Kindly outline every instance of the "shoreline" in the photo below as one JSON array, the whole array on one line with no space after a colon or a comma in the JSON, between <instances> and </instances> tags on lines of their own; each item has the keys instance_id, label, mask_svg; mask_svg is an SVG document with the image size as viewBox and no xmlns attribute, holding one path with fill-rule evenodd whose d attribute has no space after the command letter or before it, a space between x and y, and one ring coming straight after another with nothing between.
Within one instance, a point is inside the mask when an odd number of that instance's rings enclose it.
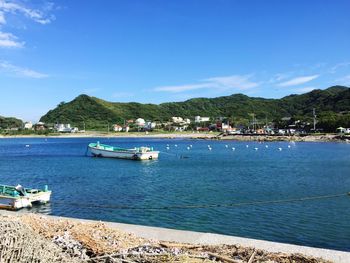
<instances>
[{"instance_id":1,"label":"shoreline","mask_svg":"<svg viewBox=\"0 0 350 263\"><path fill-rule=\"evenodd\" d=\"M275 136L267 135L228 135L224 136L217 133L147 133L149 134L141 133L94 133L91 132L87 133L63 134L41 135L37 135L33 134L29 135L0 135L0 139L25 138L144 138L167 139L188 139L211 140L221 140L244 141L271 142L285 141L302 142L350 142L350 135L345 135L341 136L337 134L308 135L303 136L299 136L291 135L292 136L284 135Z\"/></svg>"},{"instance_id":2,"label":"shoreline","mask_svg":"<svg viewBox=\"0 0 350 263\"><path fill-rule=\"evenodd\" d=\"M116 252L107 248L105 240L111 241L114 245L117 244L114 249L123 248L122 253L126 254L130 249L135 252L134 246L137 248L138 256L160 256L156 253L169 253L176 257L186 257L186 260L175 262L214 262L218 259L222 262L247 262L251 257L253 262L277 262L293 262L284 260L290 259L294 262L330 262L341 263L350 262L350 252L304 246L225 235L181 230L101 221L45 215L35 214L28 212L21 213L6 211L0 211L0 221L17 221L28 224L34 231L45 237L47 242L50 243L50 238L56 246L61 244L68 245L63 240L68 238L71 243L77 242L82 245L81 250L90 249L85 247L91 245L100 253L99 257L104 257L109 254L111 255ZM97 228L103 233L102 239L95 233L90 232ZM108 232L110 236L115 237L115 232L120 240L110 240L110 237L104 236ZM186 261L192 257L198 257L204 260L192 261ZM164 261L150 260L141 262L166 262ZM77 235L74 231L75 226L81 235ZM55 232L55 237L51 237L48 232ZM85 260L81 262L96 262L94 261ZM152 248L151 252L144 247ZM79 250L73 253L79 254ZM72 241L73 236L76 240ZM235 253L231 254L234 249ZM274 257L276 261L272 261Z\"/></svg>"}]
</instances>

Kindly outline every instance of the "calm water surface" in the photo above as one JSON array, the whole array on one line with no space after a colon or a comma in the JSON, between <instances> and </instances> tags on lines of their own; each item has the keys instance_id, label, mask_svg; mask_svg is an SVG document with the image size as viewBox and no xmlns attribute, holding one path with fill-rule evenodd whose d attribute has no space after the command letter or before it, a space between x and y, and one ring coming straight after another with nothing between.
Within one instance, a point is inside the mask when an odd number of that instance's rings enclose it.
<instances>
[{"instance_id":1,"label":"calm water surface","mask_svg":"<svg viewBox=\"0 0 350 263\"><path fill-rule=\"evenodd\" d=\"M199 204L217 204L284 199L343 193L350 192L350 144L334 143L300 143L290 144L283 142L261 144L254 142L215 141L148 139L117 139L99 138L100 142L125 147L148 145L162 151L159 160L139 162L134 161L96 158L85 156L87 144L97 139L62 139L44 138L29 139L0 139L0 183L14 185L19 183L25 186L42 187L46 184L53 190L52 203L32 208L31 211L56 215L148 225L225 234L304 245L350 251L350 197L346 196L338 198L274 204L266 204L235 207L149 210L117 209L121 206L144 207L157 207ZM213 150L208 150L208 143ZM166 150L167 143L171 149ZM194 146L187 151L189 145Z\"/></svg>"}]
</instances>

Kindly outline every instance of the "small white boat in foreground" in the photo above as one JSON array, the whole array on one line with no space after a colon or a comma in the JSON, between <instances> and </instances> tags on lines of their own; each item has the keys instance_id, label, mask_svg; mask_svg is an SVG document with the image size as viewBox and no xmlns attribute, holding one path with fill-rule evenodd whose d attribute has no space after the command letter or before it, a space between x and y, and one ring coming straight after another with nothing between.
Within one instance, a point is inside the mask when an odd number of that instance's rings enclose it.
<instances>
[{"instance_id":1,"label":"small white boat in foreground","mask_svg":"<svg viewBox=\"0 0 350 263\"><path fill-rule=\"evenodd\" d=\"M88 147L93 155L97 157L118 158L122 159L141 160L151 160L158 159L159 153L159 151L154 151L153 148L147 147L141 147L130 149L121 148L103 144L98 143L89 143Z\"/></svg>"},{"instance_id":2,"label":"small white boat in foreground","mask_svg":"<svg viewBox=\"0 0 350 263\"><path fill-rule=\"evenodd\" d=\"M44 189L38 189L24 188L20 185L14 186L0 185L0 209L17 210L26 207L32 207L32 203L46 203L50 201L51 193L48 189L46 185Z\"/></svg>"}]
</instances>

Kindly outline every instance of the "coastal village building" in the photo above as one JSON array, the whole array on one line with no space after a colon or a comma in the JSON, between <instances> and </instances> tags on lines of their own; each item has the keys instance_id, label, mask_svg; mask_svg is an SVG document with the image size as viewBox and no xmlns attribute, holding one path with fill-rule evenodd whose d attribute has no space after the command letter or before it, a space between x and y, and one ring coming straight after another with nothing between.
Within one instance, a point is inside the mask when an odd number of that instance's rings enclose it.
<instances>
[{"instance_id":1,"label":"coastal village building","mask_svg":"<svg viewBox=\"0 0 350 263\"><path fill-rule=\"evenodd\" d=\"M135 123L138 128L143 128L144 127L146 122L145 121L145 120L141 118L137 118L139 119L136 119Z\"/></svg>"},{"instance_id":2,"label":"coastal village building","mask_svg":"<svg viewBox=\"0 0 350 263\"><path fill-rule=\"evenodd\" d=\"M71 133L73 129L72 129L70 124L60 124L58 123L54 125L54 129L58 132L63 133Z\"/></svg>"},{"instance_id":3,"label":"coastal village building","mask_svg":"<svg viewBox=\"0 0 350 263\"><path fill-rule=\"evenodd\" d=\"M37 131L42 131L46 130L46 127L44 122L39 122L34 125L34 129Z\"/></svg>"},{"instance_id":4,"label":"coastal village building","mask_svg":"<svg viewBox=\"0 0 350 263\"><path fill-rule=\"evenodd\" d=\"M113 125L112 129L113 127L113 131L118 132L122 131L123 129L123 127L117 124Z\"/></svg>"},{"instance_id":5,"label":"coastal village building","mask_svg":"<svg viewBox=\"0 0 350 263\"><path fill-rule=\"evenodd\" d=\"M195 123L208 122L210 121L210 117L207 117L195 116Z\"/></svg>"},{"instance_id":6,"label":"coastal village building","mask_svg":"<svg viewBox=\"0 0 350 263\"><path fill-rule=\"evenodd\" d=\"M146 123L145 121L144 129L147 130L152 130L156 128L156 123L155 122L147 121Z\"/></svg>"},{"instance_id":7,"label":"coastal village building","mask_svg":"<svg viewBox=\"0 0 350 263\"><path fill-rule=\"evenodd\" d=\"M30 130L33 129L33 125L32 122L25 122L24 125L24 129Z\"/></svg>"},{"instance_id":8,"label":"coastal village building","mask_svg":"<svg viewBox=\"0 0 350 263\"><path fill-rule=\"evenodd\" d=\"M168 129L171 130L169 129L176 131L183 131L187 130L188 127L191 122L190 119L187 118L185 119L181 117L172 117L171 119L171 123L169 124Z\"/></svg>"},{"instance_id":9,"label":"coastal village building","mask_svg":"<svg viewBox=\"0 0 350 263\"><path fill-rule=\"evenodd\" d=\"M171 119L173 123L182 123L183 122L183 118L181 117L172 117Z\"/></svg>"},{"instance_id":10,"label":"coastal village building","mask_svg":"<svg viewBox=\"0 0 350 263\"><path fill-rule=\"evenodd\" d=\"M350 128L348 128L338 127L337 130L338 133L341 134L350 134Z\"/></svg>"}]
</instances>

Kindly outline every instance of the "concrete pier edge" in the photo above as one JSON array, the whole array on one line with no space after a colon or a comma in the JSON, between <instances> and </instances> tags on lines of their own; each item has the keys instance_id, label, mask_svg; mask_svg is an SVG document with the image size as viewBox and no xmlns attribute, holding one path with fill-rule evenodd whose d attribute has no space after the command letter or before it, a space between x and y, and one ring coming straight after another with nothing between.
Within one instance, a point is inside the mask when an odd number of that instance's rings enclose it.
<instances>
[{"instance_id":1,"label":"concrete pier edge","mask_svg":"<svg viewBox=\"0 0 350 263\"><path fill-rule=\"evenodd\" d=\"M189 231L147 226L119 223L96 220L92 220L66 217L38 214L36 215L54 219L64 219L82 222L91 223L103 222L104 223L111 228L124 231L128 233L132 233L143 238L163 241L185 243L193 244L214 245L226 244L229 245L240 245L246 247L252 247L268 251L268 252L297 253L303 254L309 256L322 258L337 263L350 263L350 252L319 248L295 245L291 244L268 241L225 235L209 233ZM5 215L15 216L22 215L23 213L4 211L0 211L0 216L7 216Z\"/></svg>"}]
</instances>

